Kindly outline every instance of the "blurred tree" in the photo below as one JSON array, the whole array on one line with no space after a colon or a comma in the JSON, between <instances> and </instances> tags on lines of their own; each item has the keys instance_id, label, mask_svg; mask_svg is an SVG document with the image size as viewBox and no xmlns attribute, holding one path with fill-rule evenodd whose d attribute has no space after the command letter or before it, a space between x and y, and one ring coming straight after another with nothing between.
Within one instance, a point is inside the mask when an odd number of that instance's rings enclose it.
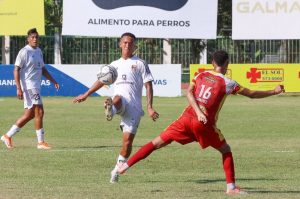
<instances>
[{"instance_id":1,"label":"blurred tree","mask_svg":"<svg viewBox=\"0 0 300 199\"><path fill-rule=\"evenodd\" d=\"M232 1L224 0L218 0L218 12L217 35L219 36L223 36L227 37L231 36L232 30Z\"/></svg>"},{"instance_id":2,"label":"blurred tree","mask_svg":"<svg viewBox=\"0 0 300 199\"><path fill-rule=\"evenodd\" d=\"M62 0L46 0L44 1L45 11L45 21L46 35L52 35L56 32L61 32L62 24Z\"/></svg>"}]
</instances>

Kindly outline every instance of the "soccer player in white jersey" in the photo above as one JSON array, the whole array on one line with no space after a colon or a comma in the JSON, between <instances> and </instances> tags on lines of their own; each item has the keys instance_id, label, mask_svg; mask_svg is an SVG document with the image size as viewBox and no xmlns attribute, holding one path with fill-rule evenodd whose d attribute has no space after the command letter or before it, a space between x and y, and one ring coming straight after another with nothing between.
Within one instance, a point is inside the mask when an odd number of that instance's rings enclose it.
<instances>
[{"instance_id":1,"label":"soccer player in white jersey","mask_svg":"<svg viewBox=\"0 0 300 199\"><path fill-rule=\"evenodd\" d=\"M112 171L110 182L113 183L118 182L119 175L117 172L118 167L117 166L119 163L126 162L132 151L132 145L140 120L144 113L142 109L142 89L145 85L147 100L147 108L148 114L154 122L159 116L152 106L153 100L153 91L152 84L153 78L147 63L133 54L135 50L135 35L127 32L122 35L120 41L119 46L121 49L121 58L111 63L118 71L118 77L114 85L114 96L105 100L105 112L107 120L111 120L115 114L119 114L121 117L120 127L123 132L123 141L119 156L118 156L116 165ZM87 97L102 87L103 83L97 80L88 91L76 97L73 101L75 103L85 101Z\"/></svg>"},{"instance_id":2,"label":"soccer player in white jersey","mask_svg":"<svg viewBox=\"0 0 300 199\"><path fill-rule=\"evenodd\" d=\"M27 35L27 40L28 44L20 50L18 54L15 62L14 75L15 83L16 81L17 95L18 99L24 100L24 113L9 130L8 132L1 137L2 142L3 141L7 148L12 149L13 147L12 140L12 136L18 133L25 124L34 118L34 122L37 138L37 149L50 149L51 147L44 140L43 118L44 112L43 105L41 97L41 79L42 75L52 82L57 89L59 89L59 85L50 74L44 66L43 55L41 50L38 46L39 36L36 27L28 31Z\"/></svg>"}]
</instances>

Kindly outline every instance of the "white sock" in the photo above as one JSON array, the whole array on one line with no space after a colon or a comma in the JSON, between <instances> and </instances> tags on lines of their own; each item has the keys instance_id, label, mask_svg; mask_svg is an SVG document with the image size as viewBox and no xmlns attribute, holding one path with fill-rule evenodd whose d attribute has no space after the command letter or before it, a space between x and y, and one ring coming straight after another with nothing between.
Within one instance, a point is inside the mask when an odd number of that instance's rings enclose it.
<instances>
[{"instance_id":1,"label":"white sock","mask_svg":"<svg viewBox=\"0 0 300 199\"><path fill-rule=\"evenodd\" d=\"M235 183L228 183L227 186L227 190L232 190L236 188Z\"/></svg>"},{"instance_id":2,"label":"white sock","mask_svg":"<svg viewBox=\"0 0 300 199\"><path fill-rule=\"evenodd\" d=\"M20 130L20 128L18 126L14 125L12 125L12 126L8 132L5 134L9 137L11 137L18 133Z\"/></svg>"},{"instance_id":3,"label":"white sock","mask_svg":"<svg viewBox=\"0 0 300 199\"><path fill-rule=\"evenodd\" d=\"M124 163L122 166L122 168L126 171L129 167L127 163Z\"/></svg>"},{"instance_id":4,"label":"white sock","mask_svg":"<svg viewBox=\"0 0 300 199\"><path fill-rule=\"evenodd\" d=\"M42 127L41 129L37 130L36 131L36 132L38 143L43 142L44 142L44 131Z\"/></svg>"},{"instance_id":5,"label":"white sock","mask_svg":"<svg viewBox=\"0 0 300 199\"><path fill-rule=\"evenodd\" d=\"M126 162L127 160L127 158L126 158L121 155L119 155L117 160L117 164L119 162Z\"/></svg>"},{"instance_id":6,"label":"white sock","mask_svg":"<svg viewBox=\"0 0 300 199\"><path fill-rule=\"evenodd\" d=\"M117 162L114 169L116 169L117 171L118 167L118 163L121 162L126 162L127 160L127 158L126 158L121 155L119 155L117 159Z\"/></svg>"}]
</instances>

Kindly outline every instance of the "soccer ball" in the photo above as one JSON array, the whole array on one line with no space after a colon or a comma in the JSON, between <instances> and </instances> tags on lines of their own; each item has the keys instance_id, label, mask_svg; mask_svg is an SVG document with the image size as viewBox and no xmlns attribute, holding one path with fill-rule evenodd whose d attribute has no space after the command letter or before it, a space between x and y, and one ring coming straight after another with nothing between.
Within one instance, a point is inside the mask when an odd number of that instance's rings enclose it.
<instances>
[{"instance_id":1,"label":"soccer ball","mask_svg":"<svg viewBox=\"0 0 300 199\"><path fill-rule=\"evenodd\" d=\"M111 65L105 65L101 67L99 73L97 75L98 80L104 84L106 85L110 85L114 83L116 81L118 74L118 73L115 67Z\"/></svg>"}]
</instances>

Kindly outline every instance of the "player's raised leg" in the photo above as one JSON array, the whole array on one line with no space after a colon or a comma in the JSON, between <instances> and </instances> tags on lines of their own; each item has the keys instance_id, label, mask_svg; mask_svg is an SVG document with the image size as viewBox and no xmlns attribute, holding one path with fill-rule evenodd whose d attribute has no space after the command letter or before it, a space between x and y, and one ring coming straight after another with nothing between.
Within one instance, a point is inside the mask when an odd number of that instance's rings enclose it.
<instances>
[{"instance_id":1,"label":"player's raised leg","mask_svg":"<svg viewBox=\"0 0 300 199\"><path fill-rule=\"evenodd\" d=\"M159 136L155 138L155 139L141 147L127 162L121 165L119 165L118 172L120 174L121 174L125 173L127 169L128 169L135 164L141 160L146 158L147 157L155 150L165 146L168 144L162 140L160 136Z\"/></svg>"},{"instance_id":2,"label":"player's raised leg","mask_svg":"<svg viewBox=\"0 0 300 199\"><path fill-rule=\"evenodd\" d=\"M110 121L112 120L114 115L117 114L122 114L124 112L125 106L124 102L123 101L121 96L120 96L117 95L112 98L110 98L110 97L105 100L104 105L105 112L106 118L109 122Z\"/></svg>"}]
</instances>

